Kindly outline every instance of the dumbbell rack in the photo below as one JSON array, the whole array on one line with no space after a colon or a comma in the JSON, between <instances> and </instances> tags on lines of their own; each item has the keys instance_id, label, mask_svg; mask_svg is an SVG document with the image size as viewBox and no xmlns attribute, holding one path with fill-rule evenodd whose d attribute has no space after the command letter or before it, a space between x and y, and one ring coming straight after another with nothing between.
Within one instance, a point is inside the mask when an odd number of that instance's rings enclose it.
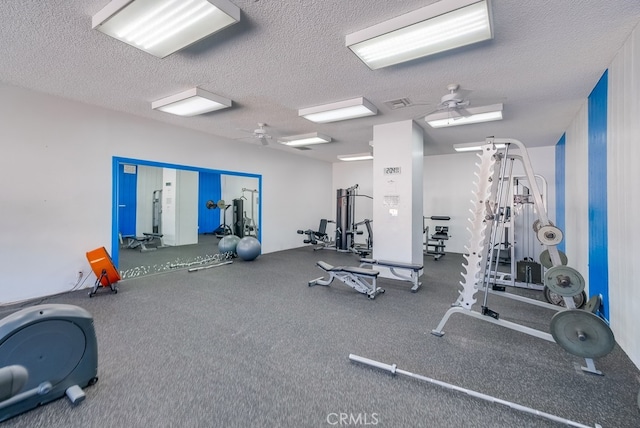
<instances>
[{"instance_id":1,"label":"dumbbell rack","mask_svg":"<svg viewBox=\"0 0 640 428\"><path fill-rule=\"evenodd\" d=\"M459 313L556 343L572 354L586 359L586 367L581 367L584 371L595 374L602 374L595 366L593 359L607 355L615 346L615 340L607 322L597 315L599 298L589 302L588 310L576 309L573 296L581 293L586 283L578 271L565 265L567 258L556 248L563 238L563 232L550 221L539 190L526 148L520 141L512 139L496 139L491 137L483 144L476 177L472 215L469 219L471 236L464 256L466 260L462 274L463 279L460 283L463 287L457 300L445 314L437 327L431 333L437 336L444 335L443 328L452 314ZM507 205L504 187L508 175L506 160L517 160L521 162L530 185L537 216L533 226L537 238L546 249L546 255L550 260L551 266L544 275L544 284L564 299L565 307L556 306L524 297L490 290L491 279L497 276L497 262L494 258L493 246L501 240L500 231L501 214ZM512 322L500 319L499 314L488 307L488 294L498 294L524 302L556 310L550 325L551 334ZM479 290L485 293L480 312L471 310L477 300L474 296ZM519 156L508 153L511 145L520 150Z\"/></svg>"}]
</instances>

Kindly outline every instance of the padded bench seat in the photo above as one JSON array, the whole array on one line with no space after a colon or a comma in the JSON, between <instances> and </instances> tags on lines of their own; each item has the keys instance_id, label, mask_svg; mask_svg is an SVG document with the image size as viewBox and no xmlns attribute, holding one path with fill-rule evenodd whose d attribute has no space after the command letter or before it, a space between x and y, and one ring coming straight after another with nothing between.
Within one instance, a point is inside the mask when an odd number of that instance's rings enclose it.
<instances>
[{"instance_id":1,"label":"padded bench seat","mask_svg":"<svg viewBox=\"0 0 640 428\"><path fill-rule=\"evenodd\" d=\"M365 258L360 258L360 267L369 266L379 266L388 268L393 275L401 280L407 281L413 284L411 291L415 292L420 288L421 284L418 279L423 268L423 264L418 264L375 259ZM407 275L397 271L397 269L410 271L410 275Z\"/></svg>"},{"instance_id":2,"label":"padded bench seat","mask_svg":"<svg viewBox=\"0 0 640 428\"><path fill-rule=\"evenodd\" d=\"M380 271L360 267L346 266L335 266L323 261L317 261L316 265L329 274L329 278L325 279L322 277L309 281L308 286L321 285L327 286L332 283L334 278L339 280L359 292L367 295L370 299L374 299L379 293L384 293L384 289L380 288L376 286L376 280Z\"/></svg>"}]
</instances>

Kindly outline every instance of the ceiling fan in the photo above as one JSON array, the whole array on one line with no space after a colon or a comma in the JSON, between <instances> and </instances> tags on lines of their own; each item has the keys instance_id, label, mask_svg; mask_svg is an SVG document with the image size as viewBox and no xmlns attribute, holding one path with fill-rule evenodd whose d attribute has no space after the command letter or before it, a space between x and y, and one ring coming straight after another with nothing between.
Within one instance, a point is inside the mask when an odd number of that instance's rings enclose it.
<instances>
[{"instance_id":1,"label":"ceiling fan","mask_svg":"<svg viewBox=\"0 0 640 428\"><path fill-rule=\"evenodd\" d=\"M455 118L466 117L470 116L472 114L465 108L471 104L468 95L473 91L460 88L459 84L452 83L447 86L449 93L442 96L440 102L435 110L427 114L427 116L433 113L441 111L445 111L449 113L449 117Z\"/></svg>"},{"instance_id":2,"label":"ceiling fan","mask_svg":"<svg viewBox=\"0 0 640 428\"><path fill-rule=\"evenodd\" d=\"M247 130L243 129L239 129L242 131L251 133L253 135L250 137L244 137L240 139L248 138L252 138L256 139L264 146L268 145L268 140L272 139L272 136L268 134L265 128L268 125L265 123L257 123L258 127L252 131Z\"/></svg>"}]
</instances>

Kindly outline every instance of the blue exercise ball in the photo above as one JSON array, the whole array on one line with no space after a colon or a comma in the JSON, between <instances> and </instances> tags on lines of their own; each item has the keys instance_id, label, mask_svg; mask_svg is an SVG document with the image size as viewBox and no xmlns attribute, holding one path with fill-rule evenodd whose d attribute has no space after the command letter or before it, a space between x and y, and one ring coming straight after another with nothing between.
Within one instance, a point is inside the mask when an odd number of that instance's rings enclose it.
<instances>
[{"instance_id":1,"label":"blue exercise ball","mask_svg":"<svg viewBox=\"0 0 640 428\"><path fill-rule=\"evenodd\" d=\"M240 239L237 235L227 235L222 238L219 242L218 247L220 254L229 252L236 253L236 249Z\"/></svg>"},{"instance_id":2,"label":"blue exercise ball","mask_svg":"<svg viewBox=\"0 0 640 428\"><path fill-rule=\"evenodd\" d=\"M251 261L256 259L261 253L261 244L255 237L247 236L239 240L236 247L236 252L239 258L245 261Z\"/></svg>"}]
</instances>

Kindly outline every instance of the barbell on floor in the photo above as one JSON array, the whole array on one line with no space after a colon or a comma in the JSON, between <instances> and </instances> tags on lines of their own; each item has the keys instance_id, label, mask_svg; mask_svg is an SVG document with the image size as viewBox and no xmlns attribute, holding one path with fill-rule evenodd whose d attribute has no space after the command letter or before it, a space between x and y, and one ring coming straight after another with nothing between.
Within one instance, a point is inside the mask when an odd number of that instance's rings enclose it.
<instances>
[{"instance_id":1,"label":"barbell on floor","mask_svg":"<svg viewBox=\"0 0 640 428\"><path fill-rule=\"evenodd\" d=\"M393 374L398 374L402 375L437 385L452 390L465 393L466 394L490 402L504 405L510 408L571 426L581 428L593 428L593 427L586 425L541 411L515 403L504 400L485 394L424 376L402 370L397 368L396 364L390 365L363 357L352 354L348 357L352 361L387 371ZM601 428L601 425L595 423L595 428ZM640 396L639 398L639 406L640 404Z\"/></svg>"}]
</instances>

